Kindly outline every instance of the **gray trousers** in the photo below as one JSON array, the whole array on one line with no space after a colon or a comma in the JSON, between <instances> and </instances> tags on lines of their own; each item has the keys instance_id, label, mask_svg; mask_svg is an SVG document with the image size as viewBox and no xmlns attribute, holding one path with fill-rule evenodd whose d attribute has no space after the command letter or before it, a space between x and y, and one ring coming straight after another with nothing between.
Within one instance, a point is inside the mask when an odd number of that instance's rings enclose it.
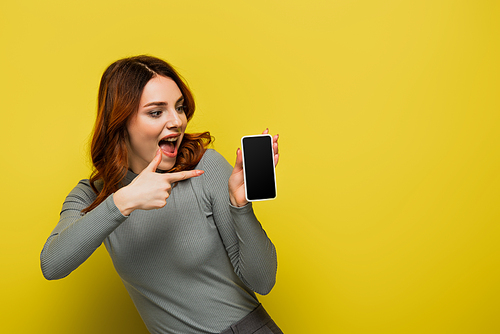
<instances>
[{"instance_id":1,"label":"gray trousers","mask_svg":"<svg viewBox=\"0 0 500 334\"><path fill-rule=\"evenodd\" d=\"M260 305L256 308L249 314L239 321L232 325L227 329L219 334L284 334L265 310L261 304Z\"/></svg>"}]
</instances>

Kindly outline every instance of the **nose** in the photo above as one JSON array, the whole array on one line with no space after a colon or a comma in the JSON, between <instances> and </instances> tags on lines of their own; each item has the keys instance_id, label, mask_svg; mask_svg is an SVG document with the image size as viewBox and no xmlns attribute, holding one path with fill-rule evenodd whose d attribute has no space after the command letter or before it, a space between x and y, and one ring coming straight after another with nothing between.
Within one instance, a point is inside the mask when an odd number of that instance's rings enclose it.
<instances>
[{"instance_id":1,"label":"nose","mask_svg":"<svg viewBox=\"0 0 500 334\"><path fill-rule=\"evenodd\" d=\"M181 127L182 123L182 121L179 116L179 114L174 110L172 110L168 112L168 116L166 124L166 126L168 129Z\"/></svg>"}]
</instances>

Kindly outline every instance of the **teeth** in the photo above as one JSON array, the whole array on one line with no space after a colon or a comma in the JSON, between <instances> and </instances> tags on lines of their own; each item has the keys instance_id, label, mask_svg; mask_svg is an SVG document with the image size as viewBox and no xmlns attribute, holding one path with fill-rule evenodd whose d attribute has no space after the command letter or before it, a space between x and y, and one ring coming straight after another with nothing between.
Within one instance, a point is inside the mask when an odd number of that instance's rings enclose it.
<instances>
[{"instance_id":1,"label":"teeth","mask_svg":"<svg viewBox=\"0 0 500 334\"><path fill-rule=\"evenodd\" d=\"M177 141L177 137L172 137L164 139L164 141L173 142Z\"/></svg>"}]
</instances>

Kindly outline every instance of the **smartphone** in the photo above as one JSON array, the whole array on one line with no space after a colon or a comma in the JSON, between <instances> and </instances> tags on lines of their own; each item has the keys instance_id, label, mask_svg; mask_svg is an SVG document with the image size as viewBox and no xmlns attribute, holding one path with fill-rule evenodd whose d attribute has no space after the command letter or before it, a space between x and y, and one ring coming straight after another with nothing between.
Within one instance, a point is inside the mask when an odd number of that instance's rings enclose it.
<instances>
[{"instance_id":1,"label":"smartphone","mask_svg":"<svg viewBox=\"0 0 500 334\"><path fill-rule=\"evenodd\" d=\"M276 198L277 192L274 161L273 142L272 136L268 134L243 136L241 140L244 176L245 186L245 193L247 201L255 201L268 200Z\"/></svg>"}]
</instances>

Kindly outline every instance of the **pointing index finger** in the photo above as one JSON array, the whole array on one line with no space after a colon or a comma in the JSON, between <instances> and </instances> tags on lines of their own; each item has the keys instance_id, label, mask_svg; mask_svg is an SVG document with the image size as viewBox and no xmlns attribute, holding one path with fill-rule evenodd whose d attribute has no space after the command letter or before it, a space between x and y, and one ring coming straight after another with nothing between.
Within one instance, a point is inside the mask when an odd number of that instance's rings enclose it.
<instances>
[{"instance_id":1,"label":"pointing index finger","mask_svg":"<svg viewBox=\"0 0 500 334\"><path fill-rule=\"evenodd\" d=\"M201 175L205 172L201 170L189 170L191 171L186 171L171 173L167 174L169 182L175 182L188 179L194 177L196 177Z\"/></svg>"}]
</instances>

